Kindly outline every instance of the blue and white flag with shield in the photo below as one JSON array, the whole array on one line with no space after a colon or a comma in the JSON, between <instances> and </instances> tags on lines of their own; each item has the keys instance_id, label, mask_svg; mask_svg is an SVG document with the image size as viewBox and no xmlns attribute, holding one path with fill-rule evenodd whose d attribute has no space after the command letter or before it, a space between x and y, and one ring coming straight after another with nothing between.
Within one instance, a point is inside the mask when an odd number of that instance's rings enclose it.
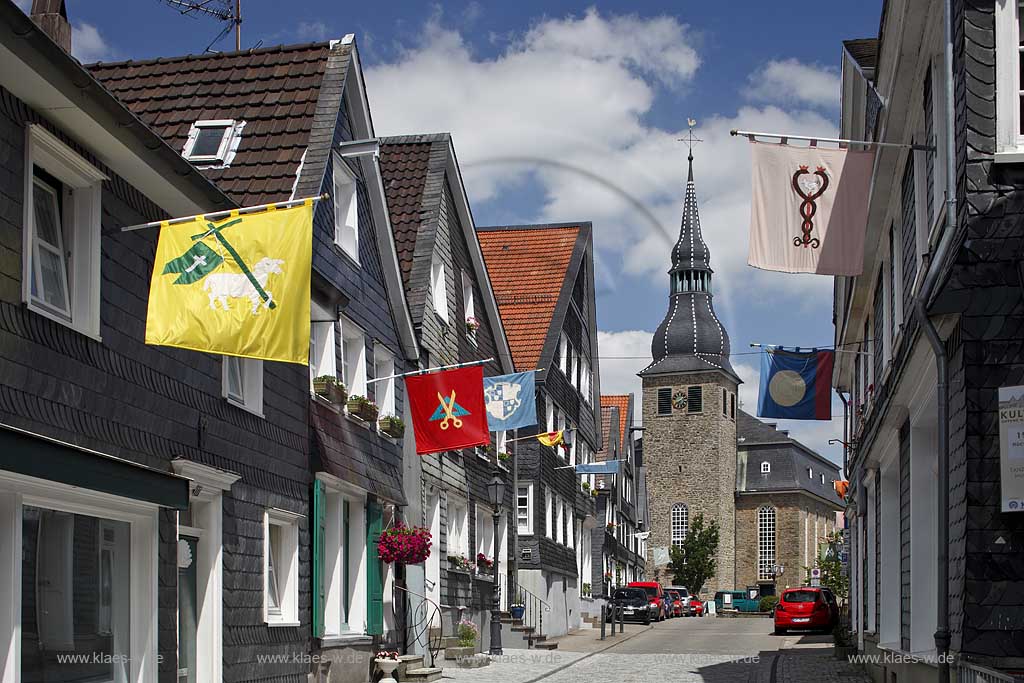
<instances>
[{"instance_id":1,"label":"blue and white flag with shield","mask_svg":"<svg viewBox=\"0 0 1024 683\"><path fill-rule=\"evenodd\" d=\"M491 432L505 431L537 424L535 397L535 381L534 372L525 372L484 378L484 397L487 410L488 425Z\"/></svg>"}]
</instances>

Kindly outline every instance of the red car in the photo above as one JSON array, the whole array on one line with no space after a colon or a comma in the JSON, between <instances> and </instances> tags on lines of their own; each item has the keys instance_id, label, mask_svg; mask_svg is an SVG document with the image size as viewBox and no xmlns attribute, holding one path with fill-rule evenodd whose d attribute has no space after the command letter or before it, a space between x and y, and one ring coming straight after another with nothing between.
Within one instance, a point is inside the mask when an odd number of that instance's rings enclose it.
<instances>
[{"instance_id":1,"label":"red car","mask_svg":"<svg viewBox=\"0 0 1024 683\"><path fill-rule=\"evenodd\" d=\"M658 621L663 621L668 615L666 598L663 587L657 582L630 582L627 587L634 588L641 588L645 590L652 605L656 606L659 616Z\"/></svg>"},{"instance_id":2,"label":"red car","mask_svg":"<svg viewBox=\"0 0 1024 683\"><path fill-rule=\"evenodd\" d=\"M692 596L689 603L690 609L690 614L693 616L704 616L705 612L704 603L696 596Z\"/></svg>"},{"instance_id":3,"label":"red car","mask_svg":"<svg viewBox=\"0 0 1024 683\"><path fill-rule=\"evenodd\" d=\"M775 634L783 634L789 629L818 629L830 631L834 628L838 615L838 608L828 592L818 587L801 587L783 591L775 609L774 620Z\"/></svg>"},{"instance_id":4,"label":"red car","mask_svg":"<svg viewBox=\"0 0 1024 683\"><path fill-rule=\"evenodd\" d=\"M686 615L686 608L684 604L683 599L679 592L671 589L665 590L669 608L668 611L670 617L681 617Z\"/></svg>"}]
</instances>

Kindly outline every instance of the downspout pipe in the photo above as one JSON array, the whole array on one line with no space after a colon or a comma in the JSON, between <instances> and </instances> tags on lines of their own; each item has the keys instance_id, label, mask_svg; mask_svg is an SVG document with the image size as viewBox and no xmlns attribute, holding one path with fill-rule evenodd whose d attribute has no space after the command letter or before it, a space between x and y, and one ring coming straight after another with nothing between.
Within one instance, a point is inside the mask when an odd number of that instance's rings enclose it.
<instances>
[{"instance_id":1,"label":"downspout pipe","mask_svg":"<svg viewBox=\"0 0 1024 683\"><path fill-rule=\"evenodd\" d=\"M844 414L843 423L843 478L848 481L850 478L848 466L849 466L849 434L850 430L849 423L849 401L842 391L836 391L843 404L843 410Z\"/></svg>"},{"instance_id":2,"label":"downspout pipe","mask_svg":"<svg viewBox=\"0 0 1024 683\"><path fill-rule=\"evenodd\" d=\"M955 121L954 108L953 20L951 0L944 0L944 63L945 77L946 217L943 234L935 253L930 259L915 302L914 312L935 357L937 381L938 488L936 517L937 531L937 593L936 598L937 626L934 636L938 665L938 683L950 683L949 651L951 636L949 626L949 566L948 562L949 532L949 372L945 345L928 316L928 303L939 277L941 268L952 245L957 226Z\"/></svg>"}]
</instances>

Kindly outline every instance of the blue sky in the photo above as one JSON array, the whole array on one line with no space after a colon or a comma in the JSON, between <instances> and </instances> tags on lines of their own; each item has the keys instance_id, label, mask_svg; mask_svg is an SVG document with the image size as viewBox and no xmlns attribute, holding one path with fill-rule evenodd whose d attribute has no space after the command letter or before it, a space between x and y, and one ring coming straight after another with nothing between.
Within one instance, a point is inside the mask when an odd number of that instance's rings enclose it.
<instances>
[{"instance_id":1,"label":"blue sky","mask_svg":"<svg viewBox=\"0 0 1024 683\"><path fill-rule=\"evenodd\" d=\"M596 243L602 389L606 392L640 391L634 373L646 365L651 334L667 311L668 252L678 230L686 170L686 147L678 142L689 116L698 120L695 173L704 236L712 251L716 311L731 334L733 353L750 354L749 342L808 346L832 343L830 278L766 273L746 267L750 172L747 143L727 135L733 127L825 135L837 132L840 41L877 35L881 0L828 4L827 11L808 12L806 2L733 0L729 2L456 2L452 3L384 2L356 3L243 1L242 47L332 39L354 32L362 56L374 120L379 134L452 131L477 223L592 220ZM216 21L184 17L158 0L125 2L68 0L77 56L84 61L134 59L203 51L219 31ZM841 434L841 423L782 423L799 439L835 459L840 452L825 441ZM746 383L741 391L744 409L755 411L757 355L736 355L732 361ZM217 49L233 49L233 37L216 44Z\"/></svg>"}]
</instances>

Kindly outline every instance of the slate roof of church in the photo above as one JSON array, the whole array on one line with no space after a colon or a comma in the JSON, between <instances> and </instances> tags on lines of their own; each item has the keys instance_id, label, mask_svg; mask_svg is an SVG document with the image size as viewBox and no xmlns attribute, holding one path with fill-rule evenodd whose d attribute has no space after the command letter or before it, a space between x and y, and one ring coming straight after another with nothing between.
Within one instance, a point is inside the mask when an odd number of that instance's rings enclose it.
<instances>
[{"instance_id":1,"label":"slate roof of church","mask_svg":"<svg viewBox=\"0 0 1024 683\"><path fill-rule=\"evenodd\" d=\"M478 235L517 371L533 370L538 368L563 289L572 287L576 273L569 273L569 267L582 235L589 234L589 223L570 223L520 226L498 226L478 228Z\"/></svg>"},{"instance_id":2,"label":"slate roof of church","mask_svg":"<svg viewBox=\"0 0 1024 683\"><path fill-rule=\"evenodd\" d=\"M326 163L326 158L302 159L307 147L312 147L314 129L322 135L332 136L352 44L319 42L221 53L189 55L146 60L91 64L86 66L96 79L181 154L193 123L199 120L232 119L245 122L235 157L228 168L201 168L204 174L242 207L290 198L300 164ZM318 112L331 119L315 127Z\"/></svg>"},{"instance_id":3,"label":"slate roof of church","mask_svg":"<svg viewBox=\"0 0 1024 683\"><path fill-rule=\"evenodd\" d=\"M652 339L652 363L638 374L645 376L675 373L721 371L736 381L741 382L730 362L730 343L728 334L714 312L711 291L671 291L671 280L676 273L712 277L710 250L702 237L693 171L693 153L689 157L688 175L679 237L671 252L669 308Z\"/></svg>"}]
</instances>

